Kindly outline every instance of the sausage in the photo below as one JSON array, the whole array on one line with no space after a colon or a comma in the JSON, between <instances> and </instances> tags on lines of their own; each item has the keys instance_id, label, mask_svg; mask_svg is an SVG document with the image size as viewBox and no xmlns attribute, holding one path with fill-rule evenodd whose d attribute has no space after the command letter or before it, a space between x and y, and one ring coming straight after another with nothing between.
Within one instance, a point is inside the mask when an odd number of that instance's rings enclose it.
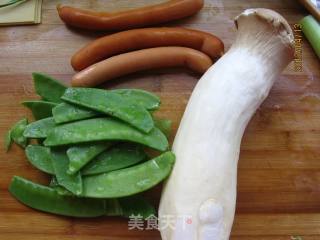
<instances>
[{"instance_id":1,"label":"sausage","mask_svg":"<svg viewBox=\"0 0 320 240\"><path fill-rule=\"evenodd\" d=\"M158 24L175 20L190 16L198 12L203 7L204 1L202 0L171 0L164 3L144 7L130 10L111 13L105 12L98 12L65 6L57 6L58 13L61 19L68 25L80 28L92 30L106 30L111 31L129 29Z\"/></svg>"},{"instance_id":2,"label":"sausage","mask_svg":"<svg viewBox=\"0 0 320 240\"><path fill-rule=\"evenodd\" d=\"M112 57L97 63L81 71L73 76L72 81L72 86L81 87L90 87L98 85L105 81L132 73L144 70L171 67L186 67L202 75L213 63L210 57L199 51L190 48L180 47L159 47L157 48L152 48L135 51L118 55Z\"/></svg>"},{"instance_id":3,"label":"sausage","mask_svg":"<svg viewBox=\"0 0 320 240\"><path fill-rule=\"evenodd\" d=\"M183 28L175 28L164 27L160 28L150 28L129 30L117 33L100 38L88 44L74 54L71 60L71 64L74 69L75 70L79 71L95 63L114 55L140 49L167 46L180 46L192 48L203 52L214 60L218 59L224 53L224 44L220 39L213 35L205 32Z\"/></svg>"}]
</instances>

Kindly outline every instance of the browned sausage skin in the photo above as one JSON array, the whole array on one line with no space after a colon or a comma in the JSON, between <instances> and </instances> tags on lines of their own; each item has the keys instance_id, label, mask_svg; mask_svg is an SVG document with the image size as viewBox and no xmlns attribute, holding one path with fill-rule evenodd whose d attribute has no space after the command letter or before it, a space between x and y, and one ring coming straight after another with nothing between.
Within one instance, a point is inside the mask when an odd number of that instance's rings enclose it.
<instances>
[{"instance_id":1,"label":"browned sausage skin","mask_svg":"<svg viewBox=\"0 0 320 240\"><path fill-rule=\"evenodd\" d=\"M74 69L78 71L82 70L87 67L102 60L115 55L140 49L167 46L179 46L191 48L201 51L206 54L214 60L218 59L224 53L224 46L222 41L214 35L205 32L183 28L176 28L163 27L159 28L149 28L129 30L109 35L98 39L88 44L74 54L71 60L71 64Z\"/></svg>"},{"instance_id":2,"label":"browned sausage skin","mask_svg":"<svg viewBox=\"0 0 320 240\"><path fill-rule=\"evenodd\" d=\"M105 81L132 73L145 70L172 67L186 67L202 75L213 63L209 56L199 51L190 48L180 47L159 47L157 48L152 48L135 51L118 55L92 65L78 73L72 78L72 86L83 87L90 87L99 85Z\"/></svg>"},{"instance_id":3,"label":"browned sausage skin","mask_svg":"<svg viewBox=\"0 0 320 240\"><path fill-rule=\"evenodd\" d=\"M203 0L171 0L160 4L119 12L112 13L91 11L67 6L62 6L58 5L57 8L60 18L68 25L84 29L99 30L106 30L110 31L136 28L141 27L158 24L175 20L190 16L198 12L203 6Z\"/></svg>"}]
</instances>

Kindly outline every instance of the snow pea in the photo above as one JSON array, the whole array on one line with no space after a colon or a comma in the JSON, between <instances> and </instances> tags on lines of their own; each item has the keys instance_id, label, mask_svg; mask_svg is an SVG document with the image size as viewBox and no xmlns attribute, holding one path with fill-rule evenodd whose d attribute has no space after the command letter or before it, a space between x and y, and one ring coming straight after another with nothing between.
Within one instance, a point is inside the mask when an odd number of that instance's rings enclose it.
<instances>
[{"instance_id":1,"label":"snow pea","mask_svg":"<svg viewBox=\"0 0 320 240\"><path fill-rule=\"evenodd\" d=\"M17 144L22 147L25 148L28 142L27 138L23 135L23 134L28 124L28 120L27 118L23 118L19 121L12 127L10 135L11 139Z\"/></svg>"},{"instance_id":2,"label":"snow pea","mask_svg":"<svg viewBox=\"0 0 320 240\"><path fill-rule=\"evenodd\" d=\"M51 188L58 186L59 186L59 184L55 176L53 176L50 181L49 186L49 187L53 187Z\"/></svg>"},{"instance_id":3,"label":"snow pea","mask_svg":"<svg viewBox=\"0 0 320 240\"><path fill-rule=\"evenodd\" d=\"M73 174L77 172L95 157L107 149L111 146L111 142L94 142L90 143L86 143L79 145L70 147L67 151L67 155L69 159L69 165L68 172L69 174Z\"/></svg>"},{"instance_id":4,"label":"snow pea","mask_svg":"<svg viewBox=\"0 0 320 240\"><path fill-rule=\"evenodd\" d=\"M12 144L11 132L11 128L10 131L9 129L5 135L4 139L4 143L6 152L8 152Z\"/></svg>"},{"instance_id":5,"label":"snow pea","mask_svg":"<svg viewBox=\"0 0 320 240\"><path fill-rule=\"evenodd\" d=\"M52 163L50 148L38 145L28 145L25 150L26 156L29 161L33 166L42 171L49 174L54 175L55 173Z\"/></svg>"},{"instance_id":6,"label":"snow pea","mask_svg":"<svg viewBox=\"0 0 320 240\"><path fill-rule=\"evenodd\" d=\"M82 192L82 180L80 172L76 174L72 175L67 174L67 172L69 164L69 160L65 150L63 149L51 149L51 155L52 163L57 180L59 184L60 185L64 187L71 192L79 196Z\"/></svg>"},{"instance_id":7,"label":"snow pea","mask_svg":"<svg viewBox=\"0 0 320 240\"><path fill-rule=\"evenodd\" d=\"M24 131L23 136L29 138L46 138L48 133L53 129L56 125L53 118L51 117L47 118L46 118L30 123L32 124L27 125Z\"/></svg>"},{"instance_id":8,"label":"snow pea","mask_svg":"<svg viewBox=\"0 0 320 240\"><path fill-rule=\"evenodd\" d=\"M80 217L94 217L101 216L105 215L106 211L105 204L105 200L101 199L96 199L80 198L71 196L67 196L59 195L56 190L49 187L37 184L21 177L15 176L12 180L9 189L10 193L18 200L24 204L32 208L46 212L67 216Z\"/></svg>"},{"instance_id":9,"label":"snow pea","mask_svg":"<svg viewBox=\"0 0 320 240\"><path fill-rule=\"evenodd\" d=\"M138 89L117 89L109 91L119 94L127 100L127 101L132 102L141 106L147 109L148 110L155 110L159 108L161 102L159 97L154 94L150 93L150 92Z\"/></svg>"},{"instance_id":10,"label":"snow pea","mask_svg":"<svg viewBox=\"0 0 320 240\"><path fill-rule=\"evenodd\" d=\"M132 166L146 159L147 157L146 153L143 150L142 146L126 143L122 143L124 144L119 144L103 152L96 157L85 166L81 171L82 175L91 175L110 172L116 170L122 169L127 167Z\"/></svg>"},{"instance_id":11,"label":"snow pea","mask_svg":"<svg viewBox=\"0 0 320 240\"><path fill-rule=\"evenodd\" d=\"M56 186L52 186L51 188L53 188L59 195L68 196L77 196L65 188L59 185Z\"/></svg>"},{"instance_id":12,"label":"snow pea","mask_svg":"<svg viewBox=\"0 0 320 240\"><path fill-rule=\"evenodd\" d=\"M52 112L54 119L56 123L62 123L85 119L101 115L101 114L95 111L82 107L67 103L62 103L53 108Z\"/></svg>"},{"instance_id":13,"label":"snow pea","mask_svg":"<svg viewBox=\"0 0 320 240\"><path fill-rule=\"evenodd\" d=\"M34 82L35 92L39 95L44 99L51 102L58 103L62 102L61 97L65 91L67 87L60 82L44 74L40 73L32 73L33 78Z\"/></svg>"},{"instance_id":14,"label":"snow pea","mask_svg":"<svg viewBox=\"0 0 320 240\"><path fill-rule=\"evenodd\" d=\"M52 113L56 123L63 123L68 122L85 119L93 117L98 117L102 113L85 108L76 105L65 103L61 103L53 109ZM160 105L160 99L155 95L146 91L141 90L137 89L117 89L115 90L110 90L109 92L120 94L126 101L137 104L149 110L153 110L157 109Z\"/></svg>"},{"instance_id":15,"label":"snow pea","mask_svg":"<svg viewBox=\"0 0 320 240\"><path fill-rule=\"evenodd\" d=\"M171 171L172 168L175 161L175 155L169 151L153 159L129 168L114 171L97 175L83 177L83 192L81 196L97 198L115 198L128 196L142 192L151 188L156 185L167 177Z\"/></svg>"},{"instance_id":16,"label":"snow pea","mask_svg":"<svg viewBox=\"0 0 320 240\"><path fill-rule=\"evenodd\" d=\"M126 122L140 130L146 133L150 132L154 128L154 123L152 118L150 114L146 109L141 106L134 103L129 102L119 94L112 92L100 89L86 88L68 88L64 94L61 98L66 101L75 104L100 112L104 113L122 120Z\"/></svg>"},{"instance_id":17,"label":"snow pea","mask_svg":"<svg viewBox=\"0 0 320 240\"><path fill-rule=\"evenodd\" d=\"M168 119L162 119L155 117L154 118L154 123L157 128L165 134L167 138L170 136L172 125L172 121Z\"/></svg>"},{"instance_id":18,"label":"snow pea","mask_svg":"<svg viewBox=\"0 0 320 240\"><path fill-rule=\"evenodd\" d=\"M56 190L59 195L70 196L76 196L71 192L67 190L67 189L60 185L59 184L55 176L53 176L49 184L49 187L54 188L52 189Z\"/></svg>"},{"instance_id":19,"label":"snow pea","mask_svg":"<svg viewBox=\"0 0 320 240\"><path fill-rule=\"evenodd\" d=\"M70 195L70 193L66 194L66 192L59 194L56 189L38 184L18 176L14 176L9 187L9 192L20 202L32 208L42 211L60 215L75 217L96 217L105 215L108 216L122 216L128 218L133 215L140 215L145 219L151 215L155 215L155 208L141 196L131 196L126 198L116 199L103 199L81 198ZM55 185L57 188L59 185Z\"/></svg>"},{"instance_id":20,"label":"snow pea","mask_svg":"<svg viewBox=\"0 0 320 240\"><path fill-rule=\"evenodd\" d=\"M119 120L107 117L108 118L97 118L79 121L58 126L52 129L44 142L44 146L57 146L62 145L79 143L86 142L110 140L125 140L142 144L161 151L165 151L168 147L168 141L163 133L158 129L154 128L148 133L143 133L127 124Z\"/></svg>"},{"instance_id":21,"label":"snow pea","mask_svg":"<svg viewBox=\"0 0 320 240\"><path fill-rule=\"evenodd\" d=\"M121 207L121 216L129 218L133 216L138 216L138 215L142 216L143 219L147 219L149 217L153 215L154 216L156 215L156 211L153 205L152 205L145 199L142 196L137 195L123 198L118 198L119 203Z\"/></svg>"},{"instance_id":22,"label":"snow pea","mask_svg":"<svg viewBox=\"0 0 320 240\"><path fill-rule=\"evenodd\" d=\"M41 120L39 119L47 118L52 116L52 109L57 105L56 103L38 100L33 100L35 101L26 101L22 102L22 106L23 105L31 110L33 115L36 120Z\"/></svg>"},{"instance_id":23,"label":"snow pea","mask_svg":"<svg viewBox=\"0 0 320 240\"><path fill-rule=\"evenodd\" d=\"M105 199L106 207L106 216L121 216L127 218L140 215L143 219L147 219L148 217L156 214L156 211L152 204L150 204L143 196L137 195L136 195L128 197L120 198Z\"/></svg>"}]
</instances>

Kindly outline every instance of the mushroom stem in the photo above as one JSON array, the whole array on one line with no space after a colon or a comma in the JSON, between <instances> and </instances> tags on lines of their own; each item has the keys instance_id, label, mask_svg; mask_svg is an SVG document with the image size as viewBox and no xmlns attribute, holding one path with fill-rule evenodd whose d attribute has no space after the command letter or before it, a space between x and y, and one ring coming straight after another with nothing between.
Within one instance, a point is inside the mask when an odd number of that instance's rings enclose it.
<instances>
[{"instance_id":1,"label":"mushroom stem","mask_svg":"<svg viewBox=\"0 0 320 240\"><path fill-rule=\"evenodd\" d=\"M238 32L235 42L229 51L213 66L208 70L198 83L193 92L186 109L174 141L173 149L177 159L172 173L164 186L159 209L160 228L162 240L225 240L229 239L235 211L237 176L237 167L242 136L249 121L259 106L267 96L274 82L282 71L293 59L293 35L291 29L285 19L275 12L267 9L248 9L236 18L236 24ZM175 222L174 226L169 225L168 220Z\"/></svg>"}]
</instances>

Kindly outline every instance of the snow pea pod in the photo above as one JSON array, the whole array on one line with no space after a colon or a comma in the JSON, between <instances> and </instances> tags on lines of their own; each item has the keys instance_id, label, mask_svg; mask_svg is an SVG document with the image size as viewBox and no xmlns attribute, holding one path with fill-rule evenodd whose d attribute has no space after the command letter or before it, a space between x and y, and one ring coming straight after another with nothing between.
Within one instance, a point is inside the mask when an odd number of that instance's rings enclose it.
<instances>
[{"instance_id":1,"label":"snow pea pod","mask_svg":"<svg viewBox=\"0 0 320 240\"><path fill-rule=\"evenodd\" d=\"M29 138L46 138L48 133L53 129L56 125L53 118L51 117L47 118L46 118L33 122L26 127L24 131L23 136Z\"/></svg>"},{"instance_id":2,"label":"snow pea pod","mask_svg":"<svg viewBox=\"0 0 320 240\"><path fill-rule=\"evenodd\" d=\"M49 182L49 187L54 187L59 186L59 184L55 176L54 175L51 179L50 184Z\"/></svg>"},{"instance_id":3,"label":"snow pea pod","mask_svg":"<svg viewBox=\"0 0 320 240\"><path fill-rule=\"evenodd\" d=\"M145 199L141 196L137 195L133 196L123 198L119 198L118 200L121 207L121 216L128 218L133 217L131 216L136 216L140 215L144 219L146 219L151 216L155 216L156 212L156 211L153 205L152 205Z\"/></svg>"},{"instance_id":4,"label":"snow pea pod","mask_svg":"<svg viewBox=\"0 0 320 240\"><path fill-rule=\"evenodd\" d=\"M167 138L170 136L172 125L172 121L168 119L162 119L155 117L154 118L154 123L157 128L165 134Z\"/></svg>"},{"instance_id":5,"label":"snow pea pod","mask_svg":"<svg viewBox=\"0 0 320 240\"><path fill-rule=\"evenodd\" d=\"M67 174L67 172L69 164L69 160L65 150L63 149L51 149L51 155L52 163L57 180L59 184L60 185L64 187L68 190L76 195L80 195L82 192L83 187L82 186L82 181L81 174L78 172L77 174L71 175Z\"/></svg>"},{"instance_id":6,"label":"snow pea pod","mask_svg":"<svg viewBox=\"0 0 320 240\"><path fill-rule=\"evenodd\" d=\"M56 192L60 195L67 196L77 196L62 186L58 185L56 186L52 186L53 189L57 191Z\"/></svg>"},{"instance_id":7,"label":"snow pea pod","mask_svg":"<svg viewBox=\"0 0 320 240\"><path fill-rule=\"evenodd\" d=\"M122 216L128 218L133 215L135 216L140 215L145 219L151 215L155 215L155 208L141 196L131 196L126 198L116 199L103 199L81 198L67 194L59 194L56 189L38 184L18 176L14 176L9 187L9 192L20 202L32 208L42 211L60 215L75 217L96 217L105 215L108 216Z\"/></svg>"},{"instance_id":8,"label":"snow pea pod","mask_svg":"<svg viewBox=\"0 0 320 240\"><path fill-rule=\"evenodd\" d=\"M69 165L68 172L69 174L73 174L77 172L90 161L99 154L106 150L107 149L111 146L111 142L92 142L70 147L67 151L67 155L69 159Z\"/></svg>"},{"instance_id":9,"label":"snow pea pod","mask_svg":"<svg viewBox=\"0 0 320 240\"><path fill-rule=\"evenodd\" d=\"M18 200L24 204L32 208L46 212L67 216L80 217L94 217L101 216L105 215L106 211L105 206L105 200L101 199L96 199L80 198L71 196L67 196L59 195L56 190L49 187L34 183L28 180L21 177L15 176L12 180L9 189L10 193Z\"/></svg>"},{"instance_id":10,"label":"snow pea pod","mask_svg":"<svg viewBox=\"0 0 320 240\"><path fill-rule=\"evenodd\" d=\"M67 190L67 189L60 185L59 184L55 176L53 176L49 184L49 187L54 188L52 189L56 190L59 195L70 196L76 196L71 192Z\"/></svg>"},{"instance_id":11,"label":"snow pea pod","mask_svg":"<svg viewBox=\"0 0 320 240\"><path fill-rule=\"evenodd\" d=\"M127 100L127 101L132 102L141 106L148 110L155 110L159 108L161 102L159 97L154 94L150 93L150 92L138 89L116 89L114 90L109 90L112 92L119 94Z\"/></svg>"},{"instance_id":12,"label":"snow pea pod","mask_svg":"<svg viewBox=\"0 0 320 240\"><path fill-rule=\"evenodd\" d=\"M52 116L52 109L57 105L56 103L38 100L34 100L36 101L26 101L22 102L22 106L23 105L31 110L33 115L36 120L41 120L39 119L47 118Z\"/></svg>"},{"instance_id":13,"label":"snow pea pod","mask_svg":"<svg viewBox=\"0 0 320 240\"><path fill-rule=\"evenodd\" d=\"M10 135L11 139L17 144L22 147L25 148L28 142L27 138L23 135L23 134L28 124L28 120L27 118L23 118L19 121L12 127Z\"/></svg>"},{"instance_id":14,"label":"snow pea pod","mask_svg":"<svg viewBox=\"0 0 320 240\"><path fill-rule=\"evenodd\" d=\"M11 128L5 135L4 139L4 143L6 152L8 152L12 144L11 132Z\"/></svg>"},{"instance_id":15,"label":"snow pea pod","mask_svg":"<svg viewBox=\"0 0 320 240\"><path fill-rule=\"evenodd\" d=\"M170 173L175 161L175 155L169 151L153 159L132 167L97 175L83 177L83 192L81 196L97 198L115 198L128 196L148 190L166 178Z\"/></svg>"},{"instance_id":16,"label":"snow pea pod","mask_svg":"<svg viewBox=\"0 0 320 240\"><path fill-rule=\"evenodd\" d=\"M26 156L29 161L33 166L42 171L49 174L53 175L55 174L53 166L51 157L50 148L38 145L28 145L25 150Z\"/></svg>"},{"instance_id":17,"label":"snow pea pod","mask_svg":"<svg viewBox=\"0 0 320 240\"><path fill-rule=\"evenodd\" d=\"M106 203L106 216L121 216L127 218L140 215L143 219L146 219L151 216L155 216L156 212L156 211L152 204L151 204L143 197L139 195L135 195L133 196L121 198L105 199Z\"/></svg>"},{"instance_id":18,"label":"snow pea pod","mask_svg":"<svg viewBox=\"0 0 320 240\"><path fill-rule=\"evenodd\" d=\"M61 103L52 110L53 116L56 123L63 123L68 122L85 119L93 117L98 117L101 113L79 106L71 104L65 103ZM153 110L157 109L160 105L160 99L155 95L146 91L141 90L137 89L117 89L115 90L110 90L109 92L120 94L126 101L137 104L149 110Z\"/></svg>"},{"instance_id":19,"label":"snow pea pod","mask_svg":"<svg viewBox=\"0 0 320 240\"><path fill-rule=\"evenodd\" d=\"M128 101L119 94L112 92L100 89L84 88L68 88L64 94L61 98L66 101L75 104L100 112L104 113L122 120L126 122L140 130L146 133L150 132L154 126L153 120L150 114L146 109L139 105L132 103Z\"/></svg>"},{"instance_id":20,"label":"snow pea pod","mask_svg":"<svg viewBox=\"0 0 320 240\"><path fill-rule=\"evenodd\" d=\"M53 108L52 112L54 119L56 123L62 123L85 119L101 115L101 113L79 106L67 103L62 103Z\"/></svg>"},{"instance_id":21,"label":"snow pea pod","mask_svg":"<svg viewBox=\"0 0 320 240\"><path fill-rule=\"evenodd\" d=\"M58 103L62 102L61 97L65 91L67 87L60 82L44 74L40 73L32 73L33 78L34 82L35 92L39 95L44 99L51 102Z\"/></svg>"},{"instance_id":22,"label":"snow pea pod","mask_svg":"<svg viewBox=\"0 0 320 240\"><path fill-rule=\"evenodd\" d=\"M119 144L105 151L100 154L86 165L81 171L82 175L91 175L110 172L116 170L122 169L127 167L132 166L146 159L147 157L146 153L143 150L142 146L137 145L133 144L126 143L122 144Z\"/></svg>"},{"instance_id":23,"label":"snow pea pod","mask_svg":"<svg viewBox=\"0 0 320 240\"><path fill-rule=\"evenodd\" d=\"M56 127L48 134L47 138L44 142L44 146L57 146L62 145L79 143L86 142L110 140L125 140L142 144L148 146L157 150L164 151L168 148L168 141L163 133L158 129L154 128L148 133L144 133L119 120L106 117L108 118L97 118L79 121L62 125Z\"/></svg>"}]
</instances>

